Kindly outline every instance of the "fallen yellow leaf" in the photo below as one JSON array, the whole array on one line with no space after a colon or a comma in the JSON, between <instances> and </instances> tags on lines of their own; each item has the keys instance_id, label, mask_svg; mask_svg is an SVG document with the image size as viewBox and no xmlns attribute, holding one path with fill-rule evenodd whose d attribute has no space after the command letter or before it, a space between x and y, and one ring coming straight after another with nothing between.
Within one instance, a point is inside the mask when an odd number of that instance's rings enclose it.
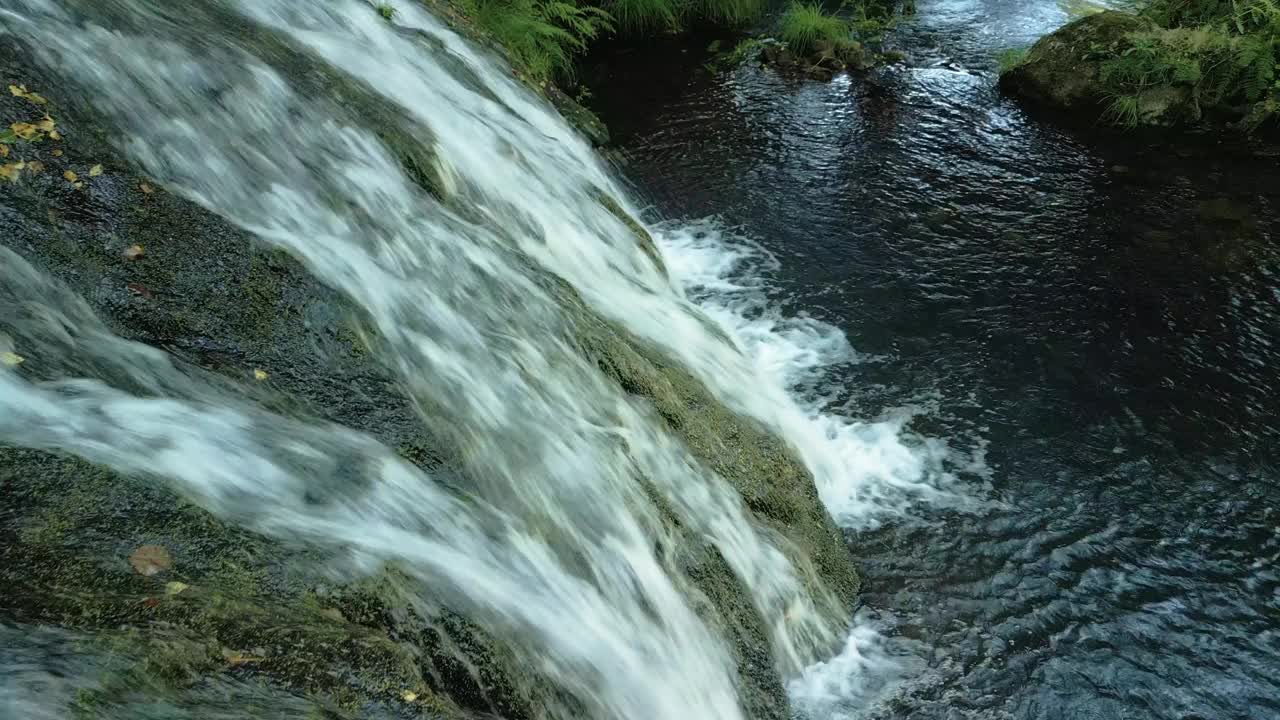
<instances>
[{"instance_id":1,"label":"fallen yellow leaf","mask_svg":"<svg viewBox=\"0 0 1280 720\"><path fill-rule=\"evenodd\" d=\"M74 171L70 170L66 170L63 174L63 177L69 182L75 183L78 179L78 175Z\"/></svg>"},{"instance_id":2,"label":"fallen yellow leaf","mask_svg":"<svg viewBox=\"0 0 1280 720\"><path fill-rule=\"evenodd\" d=\"M189 587L188 585L179 581L172 581L165 584L165 591L166 595L175 596L181 593Z\"/></svg>"},{"instance_id":3,"label":"fallen yellow leaf","mask_svg":"<svg viewBox=\"0 0 1280 720\"><path fill-rule=\"evenodd\" d=\"M56 129L49 132L49 137L53 140L57 141L62 139L62 135Z\"/></svg>"},{"instance_id":4,"label":"fallen yellow leaf","mask_svg":"<svg viewBox=\"0 0 1280 720\"><path fill-rule=\"evenodd\" d=\"M27 169L33 174L42 172L45 168L44 164L40 161L34 161L27 163Z\"/></svg>"},{"instance_id":5,"label":"fallen yellow leaf","mask_svg":"<svg viewBox=\"0 0 1280 720\"><path fill-rule=\"evenodd\" d=\"M259 381L264 381L269 377L267 373L260 369L255 369L253 372L255 379Z\"/></svg>"},{"instance_id":6,"label":"fallen yellow leaf","mask_svg":"<svg viewBox=\"0 0 1280 720\"><path fill-rule=\"evenodd\" d=\"M11 367L15 367L21 363L25 362L25 358L13 352L4 352L0 354L0 363Z\"/></svg>"},{"instance_id":7,"label":"fallen yellow leaf","mask_svg":"<svg viewBox=\"0 0 1280 720\"><path fill-rule=\"evenodd\" d=\"M55 131L56 127L55 121L50 116L45 116L44 118L35 124L37 128L47 133Z\"/></svg>"},{"instance_id":8,"label":"fallen yellow leaf","mask_svg":"<svg viewBox=\"0 0 1280 720\"><path fill-rule=\"evenodd\" d=\"M0 178L6 179L16 183L20 177L20 171L23 165L22 163L13 163L0 166Z\"/></svg>"},{"instance_id":9,"label":"fallen yellow leaf","mask_svg":"<svg viewBox=\"0 0 1280 720\"><path fill-rule=\"evenodd\" d=\"M89 174L90 177L95 177L99 176L103 174L103 168L101 164L96 164L90 169Z\"/></svg>"},{"instance_id":10,"label":"fallen yellow leaf","mask_svg":"<svg viewBox=\"0 0 1280 720\"><path fill-rule=\"evenodd\" d=\"M79 189L83 188L83 182L76 182L72 184L75 189Z\"/></svg>"},{"instance_id":11,"label":"fallen yellow leaf","mask_svg":"<svg viewBox=\"0 0 1280 720\"><path fill-rule=\"evenodd\" d=\"M28 91L25 85L20 86L8 85L11 94L18 97L22 97L36 104L43 105L47 103L47 100L38 94Z\"/></svg>"},{"instance_id":12,"label":"fallen yellow leaf","mask_svg":"<svg viewBox=\"0 0 1280 720\"><path fill-rule=\"evenodd\" d=\"M143 246L139 244L135 244L128 247L124 252L124 257L129 260L136 260L145 256L145 250Z\"/></svg>"},{"instance_id":13,"label":"fallen yellow leaf","mask_svg":"<svg viewBox=\"0 0 1280 720\"><path fill-rule=\"evenodd\" d=\"M63 155L63 151L60 149L54 149L51 154L55 157L60 157Z\"/></svg>"},{"instance_id":14,"label":"fallen yellow leaf","mask_svg":"<svg viewBox=\"0 0 1280 720\"><path fill-rule=\"evenodd\" d=\"M38 127L30 123L18 122L10 124L10 128L18 138L29 141L39 136L40 132Z\"/></svg>"},{"instance_id":15,"label":"fallen yellow leaf","mask_svg":"<svg viewBox=\"0 0 1280 720\"><path fill-rule=\"evenodd\" d=\"M145 182L144 182L139 185L139 189L145 194L151 194L155 191L152 186Z\"/></svg>"},{"instance_id":16,"label":"fallen yellow leaf","mask_svg":"<svg viewBox=\"0 0 1280 720\"><path fill-rule=\"evenodd\" d=\"M417 700L418 694L415 692L408 690L401 693L402 699L406 702L411 703Z\"/></svg>"},{"instance_id":17,"label":"fallen yellow leaf","mask_svg":"<svg viewBox=\"0 0 1280 720\"><path fill-rule=\"evenodd\" d=\"M8 145L4 144L0 144L0 158L7 157L10 153Z\"/></svg>"}]
</instances>

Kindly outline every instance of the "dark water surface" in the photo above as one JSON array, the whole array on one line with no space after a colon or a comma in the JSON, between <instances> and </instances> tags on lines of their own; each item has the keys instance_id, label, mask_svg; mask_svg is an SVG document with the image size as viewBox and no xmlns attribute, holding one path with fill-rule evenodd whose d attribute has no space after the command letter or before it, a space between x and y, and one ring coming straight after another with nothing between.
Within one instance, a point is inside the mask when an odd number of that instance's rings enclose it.
<instances>
[{"instance_id":1,"label":"dark water surface","mask_svg":"<svg viewBox=\"0 0 1280 720\"><path fill-rule=\"evenodd\" d=\"M1243 141L1070 130L1029 115L994 89L996 53L1023 44L1067 19L1054 2L923 0L896 40L910 55L907 67L823 84L751 67L715 76L701 70L703 43L635 50L612 58L594 83L594 103L615 131L628 174L663 216L718 216L758 238L782 263L774 279L781 303L842 327L858 351L873 357L844 378L851 413L862 418L905 406L932 408L914 427L926 435L989 441L990 489L976 489L1004 506L972 515L922 511L925 522L899 522L852 536L868 577L866 600L892 637L927 647L927 669L857 715L914 718L1280 718L1280 472L1276 465L1280 440L1280 251L1275 240L1280 174L1275 148Z\"/></svg>"}]
</instances>

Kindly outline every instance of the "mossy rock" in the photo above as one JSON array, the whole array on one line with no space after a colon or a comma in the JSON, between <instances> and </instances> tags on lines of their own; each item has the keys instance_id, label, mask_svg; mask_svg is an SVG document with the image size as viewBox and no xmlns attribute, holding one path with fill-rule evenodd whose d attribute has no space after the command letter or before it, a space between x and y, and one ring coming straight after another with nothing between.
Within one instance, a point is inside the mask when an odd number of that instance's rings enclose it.
<instances>
[{"instance_id":1,"label":"mossy rock","mask_svg":"<svg viewBox=\"0 0 1280 720\"><path fill-rule=\"evenodd\" d=\"M1037 41L1023 59L1000 75L1000 87L1005 91L1040 106L1098 118L1110 96L1101 79L1101 66L1106 59L1116 56L1128 47L1128 34L1150 27L1148 21L1134 14L1115 11L1105 11L1085 16L1070 23Z\"/></svg>"},{"instance_id":2,"label":"mossy rock","mask_svg":"<svg viewBox=\"0 0 1280 720\"><path fill-rule=\"evenodd\" d=\"M546 705L573 706L529 664L518 662L510 644L445 609L430 613L406 600L412 588L395 568L340 584L318 572L327 557L237 527L186 501L157 481L125 477L83 461L47 452L0 446L0 582L0 622L57 625L137 660L86 702L85 708L132 702L141 694L181 694L202 682L253 679L311 699L341 716L361 717L377 707L399 716L446 718L495 714L515 720L538 717ZM0 243L60 286L116 335L167 351L179 371L282 416L339 423L373 436L408 460L444 478L458 472L454 450L434 436L367 345L376 342L355 302L314 279L298 261L153 183L111 148L111 131L70 86L30 65L32 54L11 38L0 38L0 74L46 96L66 140L19 149L46 169L0 189ZM832 613L841 614L853 600L859 582L848 550L820 503L810 474L781 440L720 404L705 386L659 352L596 315L563 283L559 291L581 349L625 390L645 400L693 453L737 488L753 520L829 591ZM746 712L751 718L782 720L789 710L762 619L723 558L696 533L679 530L681 569L701 593L699 612L726 630L738 667ZM313 93L366 107L370 128L401 156L410 175L431 195L445 195L418 134L399 131L405 120L367 91L308 64L299 54L261 37L266 56L284 73L301 72ZM52 345L20 370L33 381L92 374L132 392L152 392L81 352L55 352ZM139 575L128 563L129 554L142 544L163 546L173 557L173 567L153 577ZM662 260L647 233L612 200L599 200L622 220L659 267ZM0 332L14 333L21 299L0 289ZM4 124L29 118L34 109L7 93L0 97ZM61 177L64 170L103 165L88 188L76 188ZM145 248L141 258L125 252L136 244Z\"/></svg>"}]
</instances>

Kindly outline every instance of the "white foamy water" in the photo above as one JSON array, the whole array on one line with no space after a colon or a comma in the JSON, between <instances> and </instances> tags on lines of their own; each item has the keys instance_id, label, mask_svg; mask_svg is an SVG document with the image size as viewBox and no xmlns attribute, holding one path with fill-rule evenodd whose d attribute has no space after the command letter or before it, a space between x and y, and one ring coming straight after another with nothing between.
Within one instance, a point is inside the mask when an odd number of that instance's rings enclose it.
<instances>
[{"instance_id":1,"label":"white foamy water","mask_svg":"<svg viewBox=\"0 0 1280 720\"><path fill-rule=\"evenodd\" d=\"M876 526L888 517L903 517L922 504L933 506L970 507L975 501L957 490L956 477L946 469L946 462L959 459L969 472L982 473L981 455L966 459L939 441L920 437L908 445L902 431L912 414L901 412L887 419L868 421L842 416L831 407L840 377L856 377L856 365L864 361L837 327L808 316L784 316L769 295L770 276L778 267L777 260L758 244L711 219L688 223L664 223L654 230L673 274L699 306L738 339L755 374L769 381L744 399L742 389L723 391L733 400L774 426L798 448L815 477L822 500L839 525L854 530Z\"/></svg>"},{"instance_id":2,"label":"white foamy water","mask_svg":"<svg viewBox=\"0 0 1280 720\"><path fill-rule=\"evenodd\" d=\"M971 453L957 452L935 439L917 438L909 445L904 438L904 425L912 419L909 412L872 422L845 417L832 409L840 377L856 376L856 365L870 360L858 354L840 329L809 316L785 316L771 296L771 275L780 268L777 259L758 243L711 218L692 222L665 222L653 229L672 275L691 299L736 339L757 374L785 393L784 398L765 392L772 405L738 401L743 408L769 422L798 448L813 473L822 500L839 525L852 531L875 528L889 518L912 519L923 507L978 508L981 500L963 493L951 468L983 477L988 473L981 444ZM861 615L854 618L839 654L813 662L787 683L794 710L808 720L856 720L873 712L878 701L923 671L921 660L908 648L890 652L878 624Z\"/></svg>"},{"instance_id":3,"label":"white foamy water","mask_svg":"<svg viewBox=\"0 0 1280 720\"><path fill-rule=\"evenodd\" d=\"M48 60L97 93L93 102L119 126L121 149L162 184L300 259L315 276L355 300L376 326L377 352L433 429L457 450L469 483L464 494L446 488L373 439L347 428L298 422L244 404L177 371L162 352L113 338L84 305L7 251L0 260L0 302L40 311L18 316L10 342L114 372L37 384L0 369L0 442L70 452L128 473L163 480L206 509L262 532L347 550L363 567L396 560L420 581L424 600L444 602L512 641L524 657L598 719L741 718L735 672L720 633L691 609L689 583L655 547L672 545L642 483L651 482L685 527L713 543L740 579L769 629L779 672L804 680L866 665L821 658L847 620L826 593L809 594L799 568L750 523L735 492L576 350L562 304L530 268L562 277L597 312L658 346L704 381L725 404L770 426L797 448L839 524L854 529L948 494L936 471L941 453L901 442L900 423L851 421L792 391L820 391L827 369L857 360L840 332L809 319L784 319L770 309L752 267L769 258L702 225L656 228L673 276L667 278L641 250L625 225L598 201L603 193L634 209L592 151L549 107L510 78L508 70L460 39L414 2L397 2L396 28L358 0L225 0L187 9L145 0L11 0L0 12L0 28L30 40ZM433 153L444 199L427 194L405 175L395 151L367 129L356 111L302 87L224 24L229 17L247 23L394 107L404 141ZM546 708L549 717L570 717L565 708ZM710 314L732 339L707 326ZM324 503L303 501L320 488Z\"/></svg>"}]
</instances>

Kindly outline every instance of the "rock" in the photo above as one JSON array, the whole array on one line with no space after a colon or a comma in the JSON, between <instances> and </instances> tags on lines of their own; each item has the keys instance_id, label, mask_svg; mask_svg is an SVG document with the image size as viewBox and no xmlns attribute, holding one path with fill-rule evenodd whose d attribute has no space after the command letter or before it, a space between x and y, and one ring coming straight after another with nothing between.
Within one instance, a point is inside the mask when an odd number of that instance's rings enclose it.
<instances>
[{"instance_id":1,"label":"rock","mask_svg":"<svg viewBox=\"0 0 1280 720\"><path fill-rule=\"evenodd\" d=\"M830 68L819 65L812 65L806 70L806 74L813 79L821 81L829 81L834 77L834 73Z\"/></svg>"},{"instance_id":2,"label":"rock","mask_svg":"<svg viewBox=\"0 0 1280 720\"><path fill-rule=\"evenodd\" d=\"M600 118L595 114L554 85L549 84L541 89L560 114L575 128L580 132L596 147L606 146L610 141L610 135L608 129Z\"/></svg>"},{"instance_id":3,"label":"rock","mask_svg":"<svg viewBox=\"0 0 1280 720\"><path fill-rule=\"evenodd\" d=\"M0 624L49 625L74 630L90 646L116 649L137 662L85 696L99 707L89 717L117 714L122 704L178 691L200 679L218 683L230 671L335 704L347 716L380 706L402 715L406 688L415 694L412 712L446 720L477 716L538 718L547 704L568 702L535 664L518 661L511 644L443 608L429 614L410 601L411 582L391 566L362 581L334 584L312 552L241 529L176 496L162 483L127 477L73 458L42 451L0 447L0 585ZM274 412L335 422L368 434L442 478L457 477L457 450L440 442L365 345L366 321L351 301L312 278L301 264L194 204L150 184L105 140L111 133L68 87L31 65L32 53L5 36L0 39L0 74L46 96L66 136L55 156L47 143L33 149L50 171L0 192L0 246L58 282L119 337L163 349L180 368ZM774 533L817 588L823 610L839 622L855 598L859 579L845 542L820 503L812 477L785 443L755 423L732 412L685 370L589 309L569 287L556 291L574 324L573 340L620 388L651 405L673 433L738 491L753 521ZM682 570L703 595L696 610L721 628L737 666L745 710L753 720L784 720L790 712L764 620L719 552L695 532L671 525ZM434 157L390 120L396 111L359 86L331 87L339 81L282 46L274 57L281 71L305 77L311 91L362 105L362 115L427 193L450 197ZM33 380L83 375L85 359L72 352L39 352L13 348L34 359L21 368ZM139 546L156 546L181 559L181 578L162 599L155 596L164 576L146 577L164 562L122 563ZM641 226L606 196L601 198L659 265L661 259ZM86 192L72 189L59 177L64 168L104 166ZM140 392L108 367L94 367L107 380ZM9 118L21 98L0 95L0 113ZM0 282L0 310L31 300L9 296ZM13 316L0 311L0 338ZM146 252L126 260L131 246Z\"/></svg>"},{"instance_id":4,"label":"rock","mask_svg":"<svg viewBox=\"0 0 1280 720\"><path fill-rule=\"evenodd\" d=\"M785 67L794 66L797 62L796 55L788 48L784 45L770 45L766 47L773 50L772 54L765 56L768 61L774 64Z\"/></svg>"},{"instance_id":5,"label":"rock","mask_svg":"<svg viewBox=\"0 0 1280 720\"><path fill-rule=\"evenodd\" d=\"M1119 54L1127 45L1127 34L1149 27L1147 21L1133 14L1114 11L1106 11L1083 17L1040 39L1022 61L1002 74L999 82L1002 90L1042 106L1090 115L1096 118L1105 108L1109 97L1100 79L1101 64L1107 58Z\"/></svg>"},{"instance_id":6,"label":"rock","mask_svg":"<svg viewBox=\"0 0 1280 720\"><path fill-rule=\"evenodd\" d=\"M902 64L906 62L907 56L904 52L896 50L886 50L879 53L877 59L877 64L889 65L898 64Z\"/></svg>"}]
</instances>

